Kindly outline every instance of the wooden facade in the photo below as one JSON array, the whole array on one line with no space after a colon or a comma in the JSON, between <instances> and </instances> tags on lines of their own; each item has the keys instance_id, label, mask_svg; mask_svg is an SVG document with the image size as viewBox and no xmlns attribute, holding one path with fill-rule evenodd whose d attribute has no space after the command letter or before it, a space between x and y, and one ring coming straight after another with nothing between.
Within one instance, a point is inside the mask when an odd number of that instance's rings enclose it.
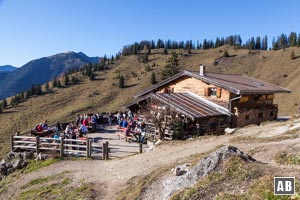
<instances>
[{"instance_id":1,"label":"wooden facade","mask_svg":"<svg viewBox=\"0 0 300 200\"><path fill-rule=\"evenodd\" d=\"M225 108L230 113L230 127L239 127L251 124L258 124L262 122L276 119L278 114L278 106L273 103L275 93L290 93L290 90L247 76L235 74L225 74L205 73L205 67L200 65L200 72L183 71L143 91L134 97L138 98L142 98L151 93L176 93L180 94L190 92L198 96ZM196 120L198 125L202 122ZM212 116L208 116L208 118L213 118Z\"/></svg>"}]
</instances>

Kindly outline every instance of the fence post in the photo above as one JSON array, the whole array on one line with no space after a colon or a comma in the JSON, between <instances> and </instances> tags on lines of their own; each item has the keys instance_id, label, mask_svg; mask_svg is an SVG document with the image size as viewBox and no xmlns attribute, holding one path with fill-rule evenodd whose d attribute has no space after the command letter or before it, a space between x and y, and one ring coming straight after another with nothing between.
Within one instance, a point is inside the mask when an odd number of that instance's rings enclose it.
<instances>
[{"instance_id":1,"label":"fence post","mask_svg":"<svg viewBox=\"0 0 300 200\"><path fill-rule=\"evenodd\" d=\"M86 157L90 157L90 141L91 140L87 139L86 144Z\"/></svg>"},{"instance_id":2,"label":"fence post","mask_svg":"<svg viewBox=\"0 0 300 200\"><path fill-rule=\"evenodd\" d=\"M106 160L106 144L104 141L102 149L102 155L103 153L102 158L104 160Z\"/></svg>"},{"instance_id":3,"label":"fence post","mask_svg":"<svg viewBox=\"0 0 300 200\"><path fill-rule=\"evenodd\" d=\"M90 148L89 153L89 157L91 157L92 153L92 140L89 140L90 145L89 146L89 150Z\"/></svg>"},{"instance_id":4,"label":"fence post","mask_svg":"<svg viewBox=\"0 0 300 200\"><path fill-rule=\"evenodd\" d=\"M143 144L141 143L139 143L139 153L142 153L143 151Z\"/></svg>"},{"instance_id":5,"label":"fence post","mask_svg":"<svg viewBox=\"0 0 300 200\"><path fill-rule=\"evenodd\" d=\"M110 143L106 142L106 159L109 159L109 144Z\"/></svg>"},{"instance_id":6,"label":"fence post","mask_svg":"<svg viewBox=\"0 0 300 200\"><path fill-rule=\"evenodd\" d=\"M62 137L60 137L60 157L63 157L64 155L64 138Z\"/></svg>"},{"instance_id":7,"label":"fence post","mask_svg":"<svg viewBox=\"0 0 300 200\"><path fill-rule=\"evenodd\" d=\"M14 151L14 135L11 135L10 140L11 138L11 151Z\"/></svg>"},{"instance_id":8,"label":"fence post","mask_svg":"<svg viewBox=\"0 0 300 200\"><path fill-rule=\"evenodd\" d=\"M38 136L36 136L36 154L38 155L40 152L39 146L40 142L40 137Z\"/></svg>"}]
</instances>

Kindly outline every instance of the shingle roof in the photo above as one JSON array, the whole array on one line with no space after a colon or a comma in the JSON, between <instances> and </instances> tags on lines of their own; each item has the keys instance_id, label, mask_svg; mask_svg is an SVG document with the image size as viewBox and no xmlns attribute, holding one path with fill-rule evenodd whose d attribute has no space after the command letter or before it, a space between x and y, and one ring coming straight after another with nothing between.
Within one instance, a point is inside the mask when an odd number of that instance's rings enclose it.
<instances>
[{"instance_id":1,"label":"shingle roof","mask_svg":"<svg viewBox=\"0 0 300 200\"><path fill-rule=\"evenodd\" d=\"M244 75L234 74L228 74L206 73L202 76L197 72L189 71L185 70L163 81L158 83L136 95L135 97L139 97L155 90L181 77L185 76L192 77L217 86L226 89L231 92L239 95L244 94L262 94L283 93L287 93L291 92L291 90L263 81L250 77Z\"/></svg>"},{"instance_id":2,"label":"shingle roof","mask_svg":"<svg viewBox=\"0 0 300 200\"><path fill-rule=\"evenodd\" d=\"M226 109L212 102L201 97L190 92L185 92L187 93L152 93L137 99L126 105L127 107L131 107L131 106L140 102L148 98L153 98L169 106L173 109L185 115L192 120L202 118L214 116L219 116L230 115L230 112Z\"/></svg>"}]
</instances>

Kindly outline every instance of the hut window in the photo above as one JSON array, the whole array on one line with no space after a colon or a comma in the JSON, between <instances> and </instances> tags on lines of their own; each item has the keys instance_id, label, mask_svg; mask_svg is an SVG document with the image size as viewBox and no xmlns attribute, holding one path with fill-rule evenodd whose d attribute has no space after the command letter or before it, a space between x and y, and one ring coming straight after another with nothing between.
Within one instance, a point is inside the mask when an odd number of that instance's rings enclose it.
<instances>
[{"instance_id":1,"label":"hut window","mask_svg":"<svg viewBox=\"0 0 300 200\"><path fill-rule=\"evenodd\" d=\"M263 118L263 113L259 113L258 116L258 118Z\"/></svg>"},{"instance_id":2,"label":"hut window","mask_svg":"<svg viewBox=\"0 0 300 200\"><path fill-rule=\"evenodd\" d=\"M249 115L246 115L245 118L245 120L249 120Z\"/></svg>"},{"instance_id":3,"label":"hut window","mask_svg":"<svg viewBox=\"0 0 300 200\"><path fill-rule=\"evenodd\" d=\"M270 111L270 117L273 117L274 116L274 112L272 111Z\"/></svg>"},{"instance_id":4,"label":"hut window","mask_svg":"<svg viewBox=\"0 0 300 200\"><path fill-rule=\"evenodd\" d=\"M208 96L217 96L217 88L208 88Z\"/></svg>"}]
</instances>

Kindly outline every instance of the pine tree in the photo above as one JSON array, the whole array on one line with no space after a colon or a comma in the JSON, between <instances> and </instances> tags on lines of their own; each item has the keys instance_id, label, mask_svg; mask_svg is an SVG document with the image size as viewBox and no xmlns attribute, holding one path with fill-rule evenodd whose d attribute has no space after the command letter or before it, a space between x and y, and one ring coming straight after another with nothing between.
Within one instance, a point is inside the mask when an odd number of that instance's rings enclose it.
<instances>
[{"instance_id":1,"label":"pine tree","mask_svg":"<svg viewBox=\"0 0 300 200\"><path fill-rule=\"evenodd\" d=\"M223 57L229 57L230 56L228 52L226 51L223 53Z\"/></svg>"},{"instance_id":2,"label":"pine tree","mask_svg":"<svg viewBox=\"0 0 300 200\"><path fill-rule=\"evenodd\" d=\"M256 50L260 50L261 48L261 40L259 36L256 37L255 48Z\"/></svg>"},{"instance_id":3,"label":"pine tree","mask_svg":"<svg viewBox=\"0 0 300 200\"><path fill-rule=\"evenodd\" d=\"M64 80L64 85L67 86L69 85L69 79L68 75L65 75Z\"/></svg>"},{"instance_id":4,"label":"pine tree","mask_svg":"<svg viewBox=\"0 0 300 200\"><path fill-rule=\"evenodd\" d=\"M156 84L156 77L155 72L152 72L151 77L151 84Z\"/></svg>"},{"instance_id":5,"label":"pine tree","mask_svg":"<svg viewBox=\"0 0 300 200\"><path fill-rule=\"evenodd\" d=\"M124 88L125 85L125 81L123 75L120 75L119 82L119 88Z\"/></svg>"},{"instance_id":6,"label":"pine tree","mask_svg":"<svg viewBox=\"0 0 300 200\"><path fill-rule=\"evenodd\" d=\"M8 105L6 98L4 98L2 102L2 108L5 109Z\"/></svg>"},{"instance_id":7,"label":"pine tree","mask_svg":"<svg viewBox=\"0 0 300 200\"><path fill-rule=\"evenodd\" d=\"M168 51L166 47L165 46L163 54L164 53L166 56L168 53Z\"/></svg>"},{"instance_id":8,"label":"pine tree","mask_svg":"<svg viewBox=\"0 0 300 200\"><path fill-rule=\"evenodd\" d=\"M262 50L268 50L268 42L267 35L265 35L262 40Z\"/></svg>"},{"instance_id":9,"label":"pine tree","mask_svg":"<svg viewBox=\"0 0 300 200\"><path fill-rule=\"evenodd\" d=\"M52 87L55 88L56 88L58 83L56 78L55 78L52 83Z\"/></svg>"},{"instance_id":10,"label":"pine tree","mask_svg":"<svg viewBox=\"0 0 300 200\"><path fill-rule=\"evenodd\" d=\"M32 84L31 89L31 93L32 95L36 95L36 88L34 84Z\"/></svg>"},{"instance_id":11,"label":"pine tree","mask_svg":"<svg viewBox=\"0 0 300 200\"><path fill-rule=\"evenodd\" d=\"M295 54L293 49L290 56L291 60L294 60L295 58Z\"/></svg>"},{"instance_id":12,"label":"pine tree","mask_svg":"<svg viewBox=\"0 0 300 200\"><path fill-rule=\"evenodd\" d=\"M89 78L91 81L95 80L95 77L94 72L90 72L92 73L90 74Z\"/></svg>"},{"instance_id":13,"label":"pine tree","mask_svg":"<svg viewBox=\"0 0 300 200\"><path fill-rule=\"evenodd\" d=\"M170 77L178 73L179 72L178 63L178 56L176 52L173 52L171 59L170 57L169 59L166 66L165 67L162 73L162 79L165 79Z\"/></svg>"},{"instance_id":14,"label":"pine tree","mask_svg":"<svg viewBox=\"0 0 300 200\"><path fill-rule=\"evenodd\" d=\"M42 93L42 89L40 84L39 83L36 87L36 95L41 95Z\"/></svg>"},{"instance_id":15,"label":"pine tree","mask_svg":"<svg viewBox=\"0 0 300 200\"><path fill-rule=\"evenodd\" d=\"M60 80L58 80L57 83L57 87L60 88L62 87Z\"/></svg>"},{"instance_id":16,"label":"pine tree","mask_svg":"<svg viewBox=\"0 0 300 200\"><path fill-rule=\"evenodd\" d=\"M1 101L0 104L0 114L3 113L3 106Z\"/></svg>"}]
</instances>

